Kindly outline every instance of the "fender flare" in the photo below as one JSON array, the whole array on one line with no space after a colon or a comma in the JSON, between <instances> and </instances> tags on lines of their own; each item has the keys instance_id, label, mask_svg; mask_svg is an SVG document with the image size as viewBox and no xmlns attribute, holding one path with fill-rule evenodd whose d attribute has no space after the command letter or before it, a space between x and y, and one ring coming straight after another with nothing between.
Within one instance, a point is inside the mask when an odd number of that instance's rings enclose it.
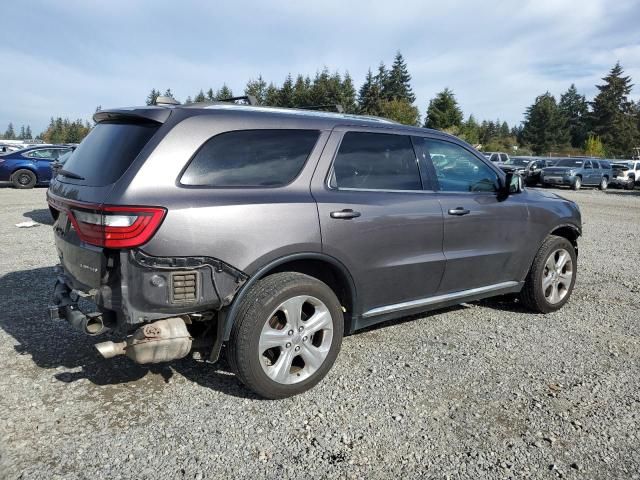
<instances>
[{"instance_id":1,"label":"fender flare","mask_svg":"<svg viewBox=\"0 0 640 480\"><path fill-rule=\"evenodd\" d=\"M321 260L331 264L340 270L347 280L350 295L354 305L352 317L356 316L356 300L357 296L355 283L351 274L344 264L335 258L326 254L315 252L302 252L291 254L280 257L266 264L256 271L242 287L235 296L229 308L225 311L221 311L221 321L224 325L223 333L223 341L229 340L232 327L238 311L239 305L249 289L262 278L271 270L278 266L291 261L300 260Z\"/></svg>"}]
</instances>

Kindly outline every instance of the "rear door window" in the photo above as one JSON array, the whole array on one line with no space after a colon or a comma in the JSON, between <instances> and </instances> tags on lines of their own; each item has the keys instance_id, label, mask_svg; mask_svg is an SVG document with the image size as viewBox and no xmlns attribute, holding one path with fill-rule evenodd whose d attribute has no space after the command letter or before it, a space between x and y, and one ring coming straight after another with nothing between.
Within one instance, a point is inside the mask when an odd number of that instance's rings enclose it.
<instances>
[{"instance_id":1,"label":"rear door window","mask_svg":"<svg viewBox=\"0 0 640 480\"><path fill-rule=\"evenodd\" d=\"M73 183L95 186L102 186L109 185L117 181L131 164L158 129L161 124L154 122L136 123L114 121L98 123L76 149L64 166L64 170L84 179L71 179ZM66 177L62 174L64 181L71 177Z\"/></svg>"},{"instance_id":2,"label":"rear door window","mask_svg":"<svg viewBox=\"0 0 640 480\"><path fill-rule=\"evenodd\" d=\"M508 156L505 154L500 154L500 161L503 162L507 162L508 160Z\"/></svg>"},{"instance_id":3,"label":"rear door window","mask_svg":"<svg viewBox=\"0 0 640 480\"><path fill-rule=\"evenodd\" d=\"M387 134L360 132L347 132L343 138L334 162L331 186L341 189L382 190L423 190L417 160L410 137L405 135Z\"/></svg>"},{"instance_id":4,"label":"rear door window","mask_svg":"<svg viewBox=\"0 0 640 480\"><path fill-rule=\"evenodd\" d=\"M298 176L317 141L320 132L316 130L293 130L289 129L267 130L244 130L227 132L211 138L200 148L186 168L180 180L182 185L191 186L232 187L279 187L289 184Z\"/></svg>"}]
</instances>

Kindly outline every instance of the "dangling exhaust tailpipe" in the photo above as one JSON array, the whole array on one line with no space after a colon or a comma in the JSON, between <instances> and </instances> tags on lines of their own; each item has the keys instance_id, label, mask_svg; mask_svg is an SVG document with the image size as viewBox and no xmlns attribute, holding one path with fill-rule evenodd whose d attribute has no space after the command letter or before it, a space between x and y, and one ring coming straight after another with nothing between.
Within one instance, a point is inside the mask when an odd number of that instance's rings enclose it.
<instances>
[{"instance_id":1,"label":"dangling exhaust tailpipe","mask_svg":"<svg viewBox=\"0 0 640 480\"><path fill-rule=\"evenodd\" d=\"M123 342L116 343L108 341L94 345L103 358L110 358L120 355L125 355L138 364L159 363L183 358L190 352L193 340L188 331L184 319L177 317L173 317L144 325L137 330Z\"/></svg>"},{"instance_id":2,"label":"dangling exhaust tailpipe","mask_svg":"<svg viewBox=\"0 0 640 480\"><path fill-rule=\"evenodd\" d=\"M78 307L76 301L71 298L71 291L62 278L59 278L54 288L54 297L53 295L54 304L49 306L48 310L50 319L54 320L65 319L76 329L88 335L93 336L101 334L110 329L104 323L103 313L97 312L85 314Z\"/></svg>"},{"instance_id":3,"label":"dangling exhaust tailpipe","mask_svg":"<svg viewBox=\"0 0 640 480\"><path fill-rule=\"evenodd\" d=\"M75 328L90 336L95 336L105 332L109 329L104 324L102 315L98 314L85 314L78 309L72 306L65 307L66 313L66 317L70 324Z\"/></svg>"}]
</instances>

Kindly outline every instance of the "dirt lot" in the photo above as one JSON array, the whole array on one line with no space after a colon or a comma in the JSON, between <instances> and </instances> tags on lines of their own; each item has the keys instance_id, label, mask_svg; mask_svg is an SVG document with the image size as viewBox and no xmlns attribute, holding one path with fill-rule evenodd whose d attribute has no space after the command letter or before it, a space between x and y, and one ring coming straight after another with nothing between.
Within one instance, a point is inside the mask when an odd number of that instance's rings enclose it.
<instances>
[{"instance_id":1,"label":"dirt lot","mask_svg":"<svg viewBox=\"0 0 640 480\"><path fill-rule=\"evenodd\" d=\"M578 279L572 299L562 311L546 316L529 314L515 304L488 301L466 305L383 326L346 338L336 365L325 381L311 392L292 399L275 402L256 399L222 366L213 367L190 360L148 369L135 366L126 359L100 360L91 345L98 341L75 332L66 324L45 319L56 259L43 188L23 192L0 187L0 478L111 478L399 478L640 478L640 221L640 191L562 191L581 205L585 231L580 243ZM26 230L14 224L32 219L41 225Z\"/></svg>"}]
</instances>

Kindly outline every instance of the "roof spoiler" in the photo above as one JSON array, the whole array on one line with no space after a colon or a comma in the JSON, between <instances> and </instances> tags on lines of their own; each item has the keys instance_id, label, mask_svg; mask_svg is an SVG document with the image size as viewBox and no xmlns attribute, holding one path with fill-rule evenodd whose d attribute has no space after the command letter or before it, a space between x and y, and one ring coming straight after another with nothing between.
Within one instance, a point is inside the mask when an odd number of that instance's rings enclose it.
<instances>
[{"instance_id":1,"label":"roof spoiler","mask_svg":"<svg viewBox=\"0 0 640 480\"><path fill-rule=\"evenodd\" d=\"M159 123L163 123L167 120L171 113L171 109L148 107L139 107L135 108L121 108L105 110L100 110L93 115L93 120L97 123L108 121L115 121L119 120L123 121L140 122L146 122L150 121Z\"/></svg>"}]
</instances>

